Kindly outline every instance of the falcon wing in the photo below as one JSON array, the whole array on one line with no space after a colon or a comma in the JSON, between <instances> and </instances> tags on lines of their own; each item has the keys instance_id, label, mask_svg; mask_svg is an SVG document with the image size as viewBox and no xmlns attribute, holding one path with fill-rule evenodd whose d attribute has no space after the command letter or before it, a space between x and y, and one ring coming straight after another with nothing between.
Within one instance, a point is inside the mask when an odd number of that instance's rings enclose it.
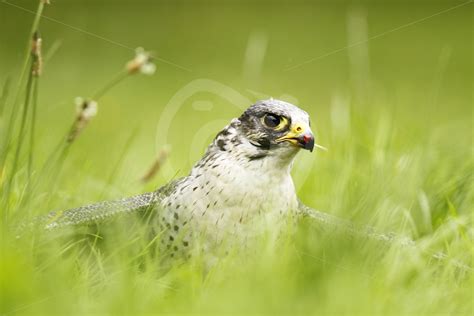
<instances>
[{"instance_id":1,"label":"falcon wing","mask_svg":"<svg viewBox=\"0 0 474 316\"><path fill-rule=\"evenodd\" d=\"M305 205L300 200L298 211L304 217L309 218L323 226L324 229L330 229L342 231L352 236L365 237L374 240L390 243L396 243L405 246L415 246L415 242L409 238L399 236L394 233L382 233L378 232L373 228L368 226L362 227L355 225L349 221L337 217L311 208Z\"/></svg>"},{"instance_id":2,"label":"falcon wing","mask_svg":"<svg viewBox=\"0 0 474 316\"><path fill-rule=\"evenodd\" d=\"M338 230L353 236L364 238L406 248L411 248L425 254L438 261L447 261L455 267L461 270L473 272L474 270L471 266L460 260L451 258L446 254L442 252L434 252L418 247L415 241L407 237L403 237L395 234L396 233L381 233L376 231L373 227L367 226L362 226L355 225L349 221L337 217L324 212L318 211L305 205L299 200L298 214L304 218L307 218L319 225L324 229Z\"/></svg>"},{"instance_id":3,"label":"falcon wing","mask_svg":"<svg viewBox=\"0 0 474 316\"><path fill-rule=\"evenodd\" d=\"M110 201L106 201L84 206L63 211L52 212L46 215L38 217L27 223L20 226L20 231L30 228L39 227L49 230L69 226L76 226L93 224L103 222L109 219L113 219L126 214L142 212L149 210L159 203L162 199L171 193L179 182L183 181L183 179L179 179L168 184L155 191L127 198Z\"/></svg>"},{"instance_id":4,"label":"falcon wing","mask_svg":"<svg viewBox=\"0 0 474 316\"><path fill-rule=\"evenodd\" d=\"M39 222L44 228L49 230L66 226L84 225L101 222L121 215L146 209L153 206L157 201L157 192L151 192L127 198L111 201L106 201L84 206L63 211L53 212L39 218Z\"/></svg>"}]
</instances>

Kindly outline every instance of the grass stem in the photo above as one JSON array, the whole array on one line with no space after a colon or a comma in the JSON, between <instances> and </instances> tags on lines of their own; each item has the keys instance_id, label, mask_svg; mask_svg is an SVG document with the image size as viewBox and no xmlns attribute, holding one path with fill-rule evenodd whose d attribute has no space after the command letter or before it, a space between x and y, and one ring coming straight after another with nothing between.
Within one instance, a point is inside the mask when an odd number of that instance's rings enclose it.
<instances>
[{"instance_id":1,"label":"grass stem","mask_svg":"<svg viewBox=\"0 0 474 316\"><path fill-rule=\"evenodd\" d=\"M0 97L0 117L2 117L4 112L5 107L9 94L11 82L11 78L7 78L3 86L2 93Z\"/></svg>"},{"instance_id":2,"label":"grass stem","mask_svg":"<svg viewBox=\"0 0 474 316\"><path fill-rule=\"evenodd\" d=\"M28 165L28 183L30 183L31 179L33 164L33 160L35 145L36 122L37 111L38 103L38 92L39 78L36 76L33 85L33 97L31 113L30 130L29 146Z\"/></svg>"},{"instance_id":3,"label":"grass stem","mask_svg":"<svg viewBox=\"0 0 474 316\"><path fill-rule=\"evenodd\" d=\"M18 143L13 161L12 169L8 172L4 170L8 178L2 186L3 200L3 217L4 223L2 224L8 225L9 219L10 205L9 203L12 186L18 164L19 157L23 140L24 132L26 125L26 116L28 112L28 105L30 101L32 83L34 79L32 72L34 62L31 50L31 42L36 37L40 23L41 18L46 2L40 0L34 18L30 31L24 59L21 69L16 91L15 97L11 104L10 115L9 120L6 127L6 131L4 141L2 145L2 152L0 155L0 166L5 169L6 163L13 141L12 136L14 132L17 115L17 106L19 103L23 89L25 78L27 75L26 93L23 111L23 115L20 128ZM4 106L2 106L2 113L4 109Z\"/></svg>"},{"instance_id":4,"label":"grass stem","mask_svg":"<svg viewBox=\"0 0 474 316\"><path fill-rule=\"evenodd\" d=\"M129 72L128 72L124 70L119 73L94 94L93 95L92 100L98 101L101 98L110 90L117 85L123 80L130 75Z\"/></svg>"},{"instance_id":5,"label":"grass stem","mask_svg":"<svg viewBox=\"0 0 474 316\"><path fill-rule=\"evenodd\" d=\"M9 204L8 202L10 197L11 190L19 163L21 150L22 149L25 133L27 120L28 110L32 94L32 90L33 82L35 79L31 70L32 70L34 63L32 60L28 79L26 85L25 100L23 106L22 117L19 130L16 148L12 164L12 167L8 175L8 178L5 185L3 195L6 205L4 208L4 218L5 222L8 222Z\"/></svg>"},{"instance_id":6,"label":"grass stem","mask_svg":"<svg viewBox=\"0 0 474 316\"><path fill-rule=\"evenodd\" d=\"M4 165L7 156L9 151L12 139L11 138L16 120L17 111L15 111L16 106L19 102L23 90L22 89L27 72L32 67L28 67L32 58L31 51L31 41L34 37L37 32L39 27L40 21L44 8L45 4L43 1L39 1L38 7L33 22L30 32L30 36L29 36L24 59L21 69L20 75L17 86L17 91L14 99L12 103L12 107L5 138L5 148L3 148L3 153L0 159L0 165Z\"/></svg>"}]
</instances>

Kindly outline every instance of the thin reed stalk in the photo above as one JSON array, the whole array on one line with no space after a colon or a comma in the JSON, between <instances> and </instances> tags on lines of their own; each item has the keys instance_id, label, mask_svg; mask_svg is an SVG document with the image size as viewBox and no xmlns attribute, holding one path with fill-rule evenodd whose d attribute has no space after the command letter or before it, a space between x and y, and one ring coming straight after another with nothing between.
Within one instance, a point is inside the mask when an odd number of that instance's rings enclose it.
<instances>
[{"instance_id":1,"label":"thin reed stalk","mask_svg":"<svg viewBox=\"0 0 474 316\"><path fill-rule=\"evenodd\" d=\"M92 99L96 101L100 101L98 100L103 97L106 93L121 82L130 75L127 71L123 70L114 77L107 83L101 88L94 93Z\"/></svg>"},{"instance_id":2,"label":"thin reed stalk","mask_svg":"<svg viewBox=\"0 0 474 316\"><path fill-rule=\"evenodd\" d=\"M31 181L31 177L33 170L33 160L35 148L36 125L37 114L38 102L38 94L39 78L35 78L33 86L33 96L32 109L30 125L30 135L29 144L28 167L28 183L32 182Z\"/></svg>"},{"instance_id":3,"label":"thin reed stalk","mask_svg":"<svg viewBox=\"0 0 474 316\"><path fill-rule=\"evenodd\" d=\"M28 43L25 50L25 55L21 69L19 78L17 86L17 91L14 99L12 102L12 107L11 111L10 116L6 130L5 140L5 144L2 155L0 157L0 165L4 165L11 147L12 140L12 136L17 116L16 106L19 102L21 95L23 91L22 87L24 86L28 70L30 69L30 75L31 73L31 66L29 67L32 58L31 51L31 39L33 39L38 30L40 23L41 18L45 5L49 3L46 1L40 0L37 8L30 32L30 35L28 39Z\"/></svg>"},{"instance_id":4,"label":"thin reed stalk","mask_svg":"<svg viewBox=\"0 0 474 316\"><path fill-rule=\"evenodd\" d=\"M9 201L12 187L18 166L20 153L23 143L29 104L32 94L32 88L34 79L34 72L35 62L32 50L32 40L34 46L41 18L45 5L49 3L47 0L40 0L39 2L31 28L25 55L21 69L15 96L11 104L10 115L7 123L5 137L2 146L2 152L0 155L0 166L4 169L3 173L6 174L7 179L2 184L2 206L3 210L2 212L3 224L8 226L9 221L10 205ZM11 149L13 142L12 136L15 130L15 126L17 118L17 106L20 102L21 97L23 90L25 93L25 100L23 104L21 121L19 130L18 141L14 155L11 169L8 173L6 169L6 162ZM25 82L26 77L26 87L24 91ZM2 105L2 111L4 110Z\"/></svg>"},{"instance_id":5,"label":"thin reed stalk","mask_svg":"<svg viewBox=\"0 0 474 316\"><path fill-rule=\"evenodd\" d=\"M31 62L30 72L28 78L26 85L25 100L23 104L22 110L22 115L19 130L17 141L17 145L15 151L11 168L6 182L4 188L3 197L5 201L6 206L4 208L4 221L8 223L9 209L9 201L11 190L19 163L21 150L25 136L26 125L29 105L32 94L32 89L34 78L32 70L35 62Z\"/></svg>"},{"instance_id":6,"label":"thin reed stalk","mask_svg":"<svg viewBox=\"0 0 474 316\"><path fill-rule=\"evenodd\" d=\"M11 78L7 78L3 86L2 93L0 97L0 117L4 116L3 115L6 103L9 96L10 87L11 83Z\"/></svg>"}]
</instances>

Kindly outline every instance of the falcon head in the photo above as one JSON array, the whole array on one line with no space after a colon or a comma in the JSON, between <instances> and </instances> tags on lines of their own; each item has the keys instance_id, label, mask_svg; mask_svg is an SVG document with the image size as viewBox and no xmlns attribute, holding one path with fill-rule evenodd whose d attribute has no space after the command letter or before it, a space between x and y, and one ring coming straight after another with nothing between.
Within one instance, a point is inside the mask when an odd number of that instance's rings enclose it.
<instances>
[{"instance_id":1,"label":"falcon head","mask_svg":"<svg viewBox=\"0 0 474 316\"><path fill-rule=\"evenodd\" d=\"M235 153L240 157L244 156L251 160L258 160L272 158L283 162L291 160L301 148L312 151L315 145L314 136L311 130L309 116L307 113L296 106L286 102L278 100L271 99L260 101L249 107L238 119L234 119L231 124L218 134L213 144L224 151L231 151Z\"/></svg>"},{"instance_id":2,"label":"falcon head","mask_svg":"<svg viewBox=\"0 0 474 316\"><path fill-rule=\"evenodd\" d=\"M308 150L313 151L314 145L314 136L311 130L309 115L304 111L292 104L278 100L271 99L258 102L251 106L243 113L239 119L241 123L241 130L244 134L251 144L263 150L286 148L293 150L302 148Z\"/></svg>"}]
</instances>

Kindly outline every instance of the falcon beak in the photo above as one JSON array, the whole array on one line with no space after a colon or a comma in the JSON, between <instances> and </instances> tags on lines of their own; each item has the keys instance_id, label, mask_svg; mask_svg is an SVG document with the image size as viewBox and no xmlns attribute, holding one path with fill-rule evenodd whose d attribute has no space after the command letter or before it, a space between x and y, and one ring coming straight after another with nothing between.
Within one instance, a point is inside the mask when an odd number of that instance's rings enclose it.
<instances>
[{"instance_id":1,"label":"falcon beak","mask_svg":"<svg viewBox=\"0 0 474 316\"><path fill-rule=\"evenodd\" d=\"M280 142L287 141L296 146L310 151L312 152L315 146L315 141L314 136L310 128L305 126L304 124L298 123L292 126L290 130L287 134L279 138L275 141Z\"/></svg>"}]
</instances>

